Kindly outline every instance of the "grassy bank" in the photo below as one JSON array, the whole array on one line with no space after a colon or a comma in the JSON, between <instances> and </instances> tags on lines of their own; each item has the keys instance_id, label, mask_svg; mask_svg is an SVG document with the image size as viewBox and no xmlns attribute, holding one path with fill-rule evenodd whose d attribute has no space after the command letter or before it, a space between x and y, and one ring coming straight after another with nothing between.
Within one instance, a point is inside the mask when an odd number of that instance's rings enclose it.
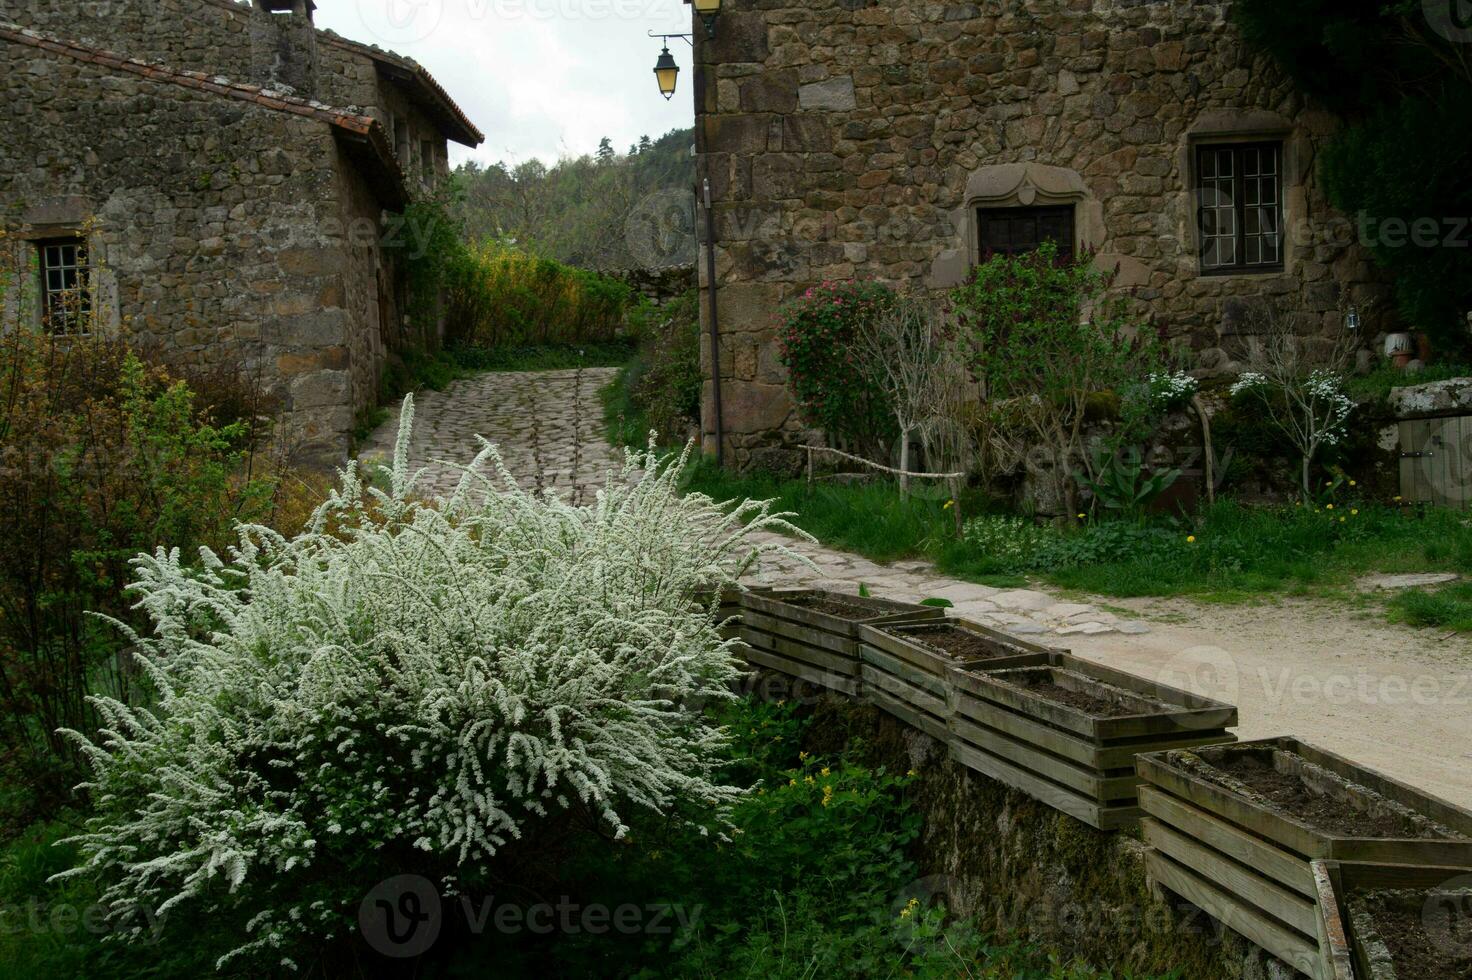
<instances>
[{"instance_id":1,"label":"grassy bank","mask_svg":"<svg viewBox=\"0 0 1472 980\"><path fill-rule=\"evenodd\" d=\"M913 557L933 560L942 571L979 582L1030 576L1058 586L1116 596L1192 596L1217 599L1250 598L1267 593L1303 594L1341 588L1364 574L1423 571L1472 572L1472 530L1461 513L1438 510L1421 512L1388 506L1343 504L1325 510L1309 507L1259 508L1224 501L1189 519L1138 524L1120 521L1089 523L1077 528L1056 528L985 513L967 519L965 536L956 537L953 519L942 500L900 499L892 483L851 486L820 484L810 489L803 480L734 476L704 462L691 473L690 488L718 497L770 498L799 515L794 522L824 542L883 562ZM975 514L989 502L979 496L961 500L962 512Z\"/></svg>"}]
</instances>

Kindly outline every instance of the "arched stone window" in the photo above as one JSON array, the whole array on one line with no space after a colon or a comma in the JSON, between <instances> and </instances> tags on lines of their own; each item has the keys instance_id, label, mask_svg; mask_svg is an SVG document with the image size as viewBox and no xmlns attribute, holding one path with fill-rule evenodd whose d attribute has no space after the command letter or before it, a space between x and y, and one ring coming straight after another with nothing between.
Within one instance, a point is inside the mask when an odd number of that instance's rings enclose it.
<instances>
[{"instance_id":1,"label":"arched stone window","mask_svg":"<svg viewBox=\"0 0 1472 980\"><path fill-rule=\"evenodd\" d=\"M939 255L932 265L931 286L944 287L958 284L985 255L995 251L1014 252L1027 250L1044 240L1057 240L1065 252L1077 252L1097 247L1103 236L1103 211L1080 174L1075 170L1033 162L982 166L967 179L963 206L953 214L953 225L959 233L957 246Z\"/></svg>"}]
</instances>

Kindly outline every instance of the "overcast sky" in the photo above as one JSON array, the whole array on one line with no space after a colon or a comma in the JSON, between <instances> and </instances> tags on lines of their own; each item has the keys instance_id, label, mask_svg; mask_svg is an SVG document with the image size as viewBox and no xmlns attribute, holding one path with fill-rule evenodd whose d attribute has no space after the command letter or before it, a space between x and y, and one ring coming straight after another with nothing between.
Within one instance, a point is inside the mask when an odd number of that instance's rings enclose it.
<instances>
[{"instance_id":1,"label":"overcast sky","mask_svg":"<svg viewBox=\"0 0 1472 980\"><path fill-rule=\"evenodd\" d=\"M474 152L451 142L452 164L473 156L481 160L518 162L537 156L548 163L562 156L592 153L606 134L621 153L645 134L653 138L693 122L690 48L679 39L670 48L682 67L678 94L668 103L659 95L652 69L662 44L645 33L689 31L691 9L680 0L317 0L315 23L352 39L376 44L418 60L438 79L487 139Z\"/></svg>"}]
</instances>

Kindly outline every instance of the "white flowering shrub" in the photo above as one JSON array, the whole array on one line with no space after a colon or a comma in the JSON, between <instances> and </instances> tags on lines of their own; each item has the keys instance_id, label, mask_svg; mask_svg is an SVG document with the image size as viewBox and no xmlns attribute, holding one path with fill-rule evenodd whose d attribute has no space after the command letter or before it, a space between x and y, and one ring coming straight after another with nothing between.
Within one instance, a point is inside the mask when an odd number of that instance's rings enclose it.
<instances>
[{"instance_id":1,"label":"white flowering shrub","mask_svg":"<svg viewBox=\"0 0 1472 980\"><path fill-rule=\"evenodd\" d=\"M355 929L357 904L371 883L408 870L432 878L444 893L541 820L572 811L619 837L633 807L686 817L719 833L725 809L740 791L719 781L715 758L728 735L698 709L711 699L726 699L738 668L712 606L691 600L703 589L734 582L767 549L752 532L791 529L763 503L724 504L676 489L685 460L632 452L587 509L518 488L489 444L466 469L456 492L434 506L417 502L406 458L413 403L407 398L386 491L366 487L352 464L304 533L289 540L264 527L242 526L237 547L188 567L175 549L136 559L138 603L156 623L153 636L132 636L158 697L149 709L98 698L105 727L93 740L73 732L94 769L88 787L96 809L79 837L81 864L65 874L95 875L123 937L140 934L144 917L183 909L206 916L225 943L219 963L267 958L291 966L302 943Z\"/></svg>"},{"instance_id":2,"label":"white flowering shrub","mask_svg":"<svg viewBox=\"0 0 1472 980\"><path fill-rule=\"evenodd\" d=\"M1337 445L1348 436L1348 423L1356 405L1346 392L1342 375L1337 371L1319 368L1297 373L1281 369L1271 376L1257 371L1243 372L1229 390L1233 397L1251 399L1267 423L1278 429L1301 453L1300 488L1306 500L1312 496L1311 465L1320 449Z\"/></svg>"},{"instance_id":3,"label":"white flowering shrub","mask_svg":"<svg viewBox=\"0 0 1472 980\"><path fill-rule=\"evenodd\" d=\"M1156 372L1148 375L1145 384L1150 406L1155 412L1163 412L1177 407L1189 401L1199 391L1199 381L1184 370L1172 372Z\"/></svg>"}]
</instances>

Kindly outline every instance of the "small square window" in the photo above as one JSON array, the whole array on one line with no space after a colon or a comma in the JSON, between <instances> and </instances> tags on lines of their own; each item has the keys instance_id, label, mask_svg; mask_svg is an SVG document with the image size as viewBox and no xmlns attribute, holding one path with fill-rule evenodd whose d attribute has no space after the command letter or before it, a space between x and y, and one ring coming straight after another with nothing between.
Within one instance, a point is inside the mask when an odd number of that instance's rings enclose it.
<instances>
[{"instance_id":1,"label":"small square window","mask_svg":"<svg viewBox=\"0 0 1472 980\"><path fill-rule=\"evenodd\" d=\"M983 261L997 253L1013 255L1035 250L1043 242L1055 242L1060 256L1071 257L1074 250L1074 207L1068 205L1043 207L987 208L978 211L979 245L980 255Z\"/></svg>"},{"instance_id":2,"label":"small square window","mask_svg":"<svg viewBox=\"0 0 1472 980\"><path fill-rule=\"evenodd\" d=\"M43 240L36 243L40 269L42 325L47 332L58 334L77 334L86 332L89 327L92 309L87 246L81 237Z\"/></svg>"}]
</instances>

